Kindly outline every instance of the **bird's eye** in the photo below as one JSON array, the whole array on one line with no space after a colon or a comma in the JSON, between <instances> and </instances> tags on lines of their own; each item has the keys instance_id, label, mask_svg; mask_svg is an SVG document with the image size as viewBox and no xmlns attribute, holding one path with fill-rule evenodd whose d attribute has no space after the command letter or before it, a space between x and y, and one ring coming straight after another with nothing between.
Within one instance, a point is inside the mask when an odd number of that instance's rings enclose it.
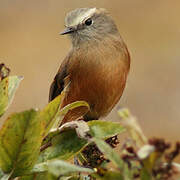
<instances>
[{"instance_id":1,"label":"bird's eye","mask_svg":"<svg viewBox=\"0 0 180 180\"><path fill-rule=\"evenodd\" d=\"M88 18L85 22L86 25L89 26L92 24L92 19L90 18Z\"/></svg>"}]
</instances>

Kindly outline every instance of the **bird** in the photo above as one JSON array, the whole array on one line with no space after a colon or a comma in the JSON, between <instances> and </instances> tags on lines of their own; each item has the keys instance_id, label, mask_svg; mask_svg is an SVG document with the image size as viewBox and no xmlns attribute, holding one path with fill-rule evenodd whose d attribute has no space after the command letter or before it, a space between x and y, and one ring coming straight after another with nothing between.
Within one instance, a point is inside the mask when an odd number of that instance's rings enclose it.
<instances>
[{"instance_id":1,"label":"bird","mask_svg":"<svg viewBox=\"0 0 180 180\"><path fill-rule=\"evenodd\" d=\"M76 101L86 101L89 105L89 111L84 107L79 107L69 111L62 120L60 126L65 123L77 120L79 117L83 117L83 121L97 120L108 115L121 98L125 87L130 67L130 55L126 45L123 40L113 19L107 10L103 8L91 8L78 8L68 13L65 18L65 30L59 34L64 35L69 35L72 45L67 55L64 59L50 87L49 97L49 101L51 101L65 90L65 95L62 103L61 104L61 109L67 105Z\"/></svg>"}]
</instances>

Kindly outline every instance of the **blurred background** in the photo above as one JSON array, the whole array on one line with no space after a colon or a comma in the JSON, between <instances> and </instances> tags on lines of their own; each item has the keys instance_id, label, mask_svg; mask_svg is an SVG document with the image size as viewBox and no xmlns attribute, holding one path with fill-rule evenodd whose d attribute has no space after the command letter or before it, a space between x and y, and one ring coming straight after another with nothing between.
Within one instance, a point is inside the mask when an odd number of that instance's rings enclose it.
<instances>
[{"instance_id":1,"label":"blurred background","mask_svg":"<svg viewBox=\"0 0 180 180\"><path fill-rule=\"evenodd\" d=\"M117 24L120 32L130 51L132 63L127 85L123 96L119 104L107 118L108 119L119 120L116 112L119 107L128 107L131 111L138 119L145 133L149 137L164 137L169 141L176 141L180 139L180 37L180 0L175 0L171 1L167 0L153 0L149 1L139 0L88 0L84 1L80 0L73 1L67 0L33 0L29 1L19 0L0 0L0 62L4 62L12 70L11 74L22 75L24 79L19 88L9 112L20 111L34 107L42 108L48 101L49 86L55 75L61 62L68 52L70 45L69 38L57 34L64 29L64 18L67 12L76 8L83 7L102 7L107 9L111 13Z\"/></svg>"}]
</instances>

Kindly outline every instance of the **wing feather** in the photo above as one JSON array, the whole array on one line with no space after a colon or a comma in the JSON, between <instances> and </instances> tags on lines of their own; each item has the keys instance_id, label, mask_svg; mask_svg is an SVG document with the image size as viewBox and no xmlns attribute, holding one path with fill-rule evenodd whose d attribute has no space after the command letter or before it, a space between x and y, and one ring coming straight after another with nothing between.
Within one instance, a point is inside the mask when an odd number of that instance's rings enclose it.
<instances>
[{"instance_id":1,"label":"wing feather","mask_svg":"<svg viewBox=\"0 0 180 180\"><path fill-rule=\"evenodd\" d=\"M49 102L53 100L56 97L61 94L61 93L64 89L66 84L65 81L69 75L68 74L68 62L69 58L65 58L65 59L61 65L58 71L58 72L55 77L50 87L49 96Z\"/></svg>"}]
</instances>

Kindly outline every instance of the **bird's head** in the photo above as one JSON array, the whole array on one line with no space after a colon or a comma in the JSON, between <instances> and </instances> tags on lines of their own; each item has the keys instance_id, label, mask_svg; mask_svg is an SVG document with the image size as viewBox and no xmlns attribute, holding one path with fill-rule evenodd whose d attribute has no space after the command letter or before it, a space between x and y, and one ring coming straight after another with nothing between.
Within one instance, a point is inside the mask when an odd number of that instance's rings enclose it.
<instances>
[{"instance_id":1,"label":"bird's head","mask_svg":"<svg viewBox=\"0 0 180 180\"><path fill-rule=\"evenodd\" d=\"M100 41L106 37L109 36L115 35L119 35L117 28L113 20L106 10L101 8L80 8L72 11L68 13L65 19L65 25L66 29L61 33L62 35L67 34L69 34L72 40L72 42L74 46L78 46L83 43L86 42L95 42Z\"/></svg>"}]
</instances>

